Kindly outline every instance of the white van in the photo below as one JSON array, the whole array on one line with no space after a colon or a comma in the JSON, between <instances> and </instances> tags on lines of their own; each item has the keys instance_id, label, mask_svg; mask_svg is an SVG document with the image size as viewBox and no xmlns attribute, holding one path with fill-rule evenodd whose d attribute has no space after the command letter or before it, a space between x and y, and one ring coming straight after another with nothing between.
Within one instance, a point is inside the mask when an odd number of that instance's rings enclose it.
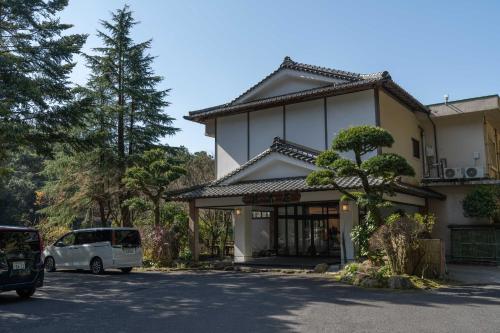
<instances>
[{"instance_id":1,"label":"white van","mask_svg":"<svg viewBox=\"0 0 500 333\"><path fill-rule=\"evenodd\" d=\"M48 272L52 272L58 269L90 269L92 273L97 274L103 273L105 269L114 268L122 270L125 273L129 273L133 267L142 267L143 254L141 244L141 239L138 230L130 228L95 228L93 229L83 229L73 231L63 236L52 245L47 247L44 252L44 258L45 268Z\"/></svg>"}]
</instances>

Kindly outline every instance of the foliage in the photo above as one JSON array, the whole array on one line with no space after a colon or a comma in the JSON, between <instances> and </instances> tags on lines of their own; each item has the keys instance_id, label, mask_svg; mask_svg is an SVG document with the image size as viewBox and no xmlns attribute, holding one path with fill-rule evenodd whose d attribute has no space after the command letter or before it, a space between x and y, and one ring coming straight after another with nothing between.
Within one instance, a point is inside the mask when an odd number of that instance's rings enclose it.
<instances>
[{"instance_id":1,"label":"foliage","mask_svg":"<svg viewBox=\"0 0 500 333\"><path fill-rule=\"evenodd\" d=\"M86 39L85 35L66 33L73 26L61 22L57 16L68 4L65 0L52 1L34 0L17 1L13 0L0 0L0 118L0 161L6 157L8 151L14 151L22 145L45 152L51 147L46 143L63 141L72 142L69 129L78 122L81 112L70 85L69 76L74 66L73 56L79 52Z\"/></svg>"},{"instance_id":2,"label":"foliage","mask_svg":"<svg viewBox=\"0 0 500 333\"><path fill-rule=\"evenodd\" d=\"M173 260L177 259L180 255L187 256L188 240L188 217L183 207L178 204L167 203L161 206L161 221L159 225L155 225L151 223L152 219L150 215L151 211L147 210L142 213L142 218L138 219L138 227L142 235L144 252L145 258L151 260L156 264L162 266L167 266L171 264Z\"/></svg>"},{"instance_id":3,"label":"foliage","mask_svg":"<svg viewBox=\"0 0 500 333\"><path fill-rule=\"evenodd\" d=\"M210 251L210 255L213 256L217 253L220 257L224 257L224 250L227 242L230 238L232 230L232 212L227 210L206 209L204 210L200 210L200 235L205 241Z\"/></svg>"},{"instance_id":4,"label":"foliage","mask_svg":"<svg viewBox=\"0 0 500 333\"><path fill-rule=\"evenodd\" d=\"M160 148L145 151L142 155L134 167L128 168L122 181L128 189L145 195L152 203L154 210L154 225L160 225L160 207L161 201L170 184L187 172L178 164L180 162Z\"/></svg>"},{"instance_id":5,"label":"foliage","mask_svg":"<svg viewBox=\"0 0 500 333\"><path fill-rule=\"evenodd\" d=\"M415 176L414 170L403 157L392 153L384 153L369 157L365 156L384 147L391 147L394 141L390 133L380 127L364 125L341 130L332 143L332 147L318 156L316 163L322 170L312 172L307 179L309 185L332 185L343 194L343 200L354 200L362 210L366 210L366 214L360 224L356 226L352 234L353 239L358 245L361 256L369 255L368 239L378 226L382 225L384 221L381 215L380 209L390 204L384 199L384 195L394 195L393 186L401 176ZM337 181L337 177L357 177L360 181L362 191L341 187ZM353 153L354 160L343 157L339 153Z\"/></svg>"},{"instance_id":6,"label":"foliage","mask_svg":"<svg viewBox=\"0 0 500 333\"><path fill-rule=\"evenodd\" d=\"M133 165L137 156L143 151L158 147L162 137L174 134L179 130L172 126L173 118L163 111L169 104L166 100L169 90L158 88L163 79L159 76L155 75L152 66L155 58L147 53L151 47L151 40L135 43L131 36L132 28L137 24L128 6L125 6L113 13L110 21L101 21L104 31L98 31L97 35L104 45L94 49L94 54L86 56L92 74L85 91L94 101L95 124L102 129L102 140L100 144L102 149L109 149L116 159L115 167L120 179L125 175L126 168ZM129 207L123 203L130 198L130 191L124 188L124 184L118 180L117 184L118 190L117 194L120 223L124 225L132 225Z\"/></svg>"},{"instance_id":7,"label":"foliage","mask_svg":"<svg viewBox=\"0 0 500 333\"><path fill-rule=\"evenodd\" d=\"M42 168L43 159L32 152L24 149L22 149L18 152L11 154L5 164L6 169L11 171L3 177L0 177L0 220L2 224L13 225L35 225L38 219L36 212L40 205L36 192L39 187L43 184L44 179L40 172Z\"/></svg>"},{"instance_id":8,"label":"foliage","mask_svg":"<svg viewBox=\"0 0 500 333\"><path fill-rule=\"evenodd\" d=\"M115 211L111 208L115 204L113 194L117 190L115 185L117 176L113 168L104 168L103 165L110 165L113 161L104 161L97 152L80 153L76 152L65 152L61 150L57 152L54 159L45 161L43 173L47 180L41 190L42 199L45 207L39 212L48 219L49 223L63 225L83 224L90 227L95 226L107 227L111 225L111 220L116 218ZM94 223L94 215L99 216L99 223Z\"/></svg>"},{"instance_id":9,"label":"foliage","mask_svg":"<svg viewBox=\"0 0 500 333\"><path fill-rule=\"evenodd\" d=\"M388 217L386 223L378 228L371 237L369 242L370 248L373 252L380 252L386 255L388 264L393 274L414 274L421 254L419 252L420 248L418 240L430 233L435 222L434 216L417 214L410 216L406 216L398 214L393 214Z\"/></svg>"},{"instance_id":10,"label":"foliage","mask_svg":"<svg viewBox=\"0 0 500 333\"><path fill-rule=\"evenodd\" d=\"M187 173L177 180L173 182L170 188L174 190L177 189L181 189L195 186L213 181L216 177L215 172L215 159L205 151L195 152L194 154L190 154L186 151L180 150L178 154L179 159L183 161L183 165Z\"/></svg>"},{"instance_id":11,"label":"foliage","mask_svg":"<svg viewBox=\"0 0 500 333\"><path fill-rule=\"evenodd\" d=\"M466 217L477 217L479 218L498 219L500 212L500 189L495 186L482 185L474 188L464 199L462 203L463 210Z\"/></svg>"},{"instance_id":12,"label":"foliage","mask_svg":"<svg viewBox=\"0 0 500 333\"><path fill-rule=\"evenodd\" d=\"M68 226L62 225L52 224L47 220L42 220L37 226L44 244L47 245L51 245L55 243L58 239L67 233L71 231Z\"/></svg>"}]
</instances>

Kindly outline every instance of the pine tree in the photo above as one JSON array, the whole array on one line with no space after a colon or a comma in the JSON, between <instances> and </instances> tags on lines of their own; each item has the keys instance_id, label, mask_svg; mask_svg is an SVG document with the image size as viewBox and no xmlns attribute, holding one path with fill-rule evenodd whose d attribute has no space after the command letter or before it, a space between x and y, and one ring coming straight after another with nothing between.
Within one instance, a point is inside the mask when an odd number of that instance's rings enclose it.
<instances>
[{"instance_id":1,"label":"pine tree","mask_svg":"<svg viewBox=\"0 0 500 333\"><path fill-rule=\"evenodd\" d=\"M50 1L38 0L0 0L0 156L5 155L7 151L16 149L21 143L40 149L46 149L49 142L69 140L67 132L79 119L79 113L74 111L78 106L70 103L74 98L68 77L74 66L73 56L79 52L86 39L86 35L72 34L65 34L71 25L61 23L56 15L67 6L67 0L54 0Z\"/></svg>"}]
</instances>

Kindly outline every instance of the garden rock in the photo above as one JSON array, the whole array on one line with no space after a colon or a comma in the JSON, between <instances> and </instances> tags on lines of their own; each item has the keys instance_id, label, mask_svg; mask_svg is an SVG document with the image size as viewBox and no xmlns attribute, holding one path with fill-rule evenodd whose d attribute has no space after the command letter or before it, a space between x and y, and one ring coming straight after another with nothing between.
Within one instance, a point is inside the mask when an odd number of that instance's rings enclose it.
<instances>
[{"instance_id":1,"label":"garden rock","mask_svg":"<svg viewBox=\"0 0 500 333\"><path fill-rule=\"evenodd\" d=\"M319 263L321 264L317 264L314 269L314 273L324 273L328 271L329 267L330 266L326 263Z\"/></svg>"},{"instance_id":2,"label":"garden rock","mask_svg":"<svg viewBox=\"0 0 500 333\"><path fill-rule=\"evenodd\" d=\"M394 289L411 289L414 287L413 284L409 278L410 277L404 276L390 276L388 280L388 284L389 288Z\"/></svg>"},{"instance_id":3,"label":"garden rock","mask_svg":"<svg viewBox=\"0 0 500 333\"><path fill-rule=\"evenodd\" d=\"M372 278L367 277L360 282L360 286L362 287L369 288L379 288L383 287L383 285L379 280Z\"/></svg>"}]
</instances>

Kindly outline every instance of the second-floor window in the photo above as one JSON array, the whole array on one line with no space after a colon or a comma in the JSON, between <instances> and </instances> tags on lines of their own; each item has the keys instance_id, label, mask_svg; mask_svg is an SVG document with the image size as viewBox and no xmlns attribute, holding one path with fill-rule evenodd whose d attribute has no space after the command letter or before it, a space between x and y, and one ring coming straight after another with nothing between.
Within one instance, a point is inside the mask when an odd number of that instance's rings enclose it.
<instances>
[{"instance_id":1,"label":"second-floor window","mask_svg":"<svg viewBox=\"0 0 500 333\"><path fill-rule=\"evenodd\" d=\"M412 145L413 157L418 158L420 158L420 144L419 140L412 138Z\"/></svg>"}]
</instances>

